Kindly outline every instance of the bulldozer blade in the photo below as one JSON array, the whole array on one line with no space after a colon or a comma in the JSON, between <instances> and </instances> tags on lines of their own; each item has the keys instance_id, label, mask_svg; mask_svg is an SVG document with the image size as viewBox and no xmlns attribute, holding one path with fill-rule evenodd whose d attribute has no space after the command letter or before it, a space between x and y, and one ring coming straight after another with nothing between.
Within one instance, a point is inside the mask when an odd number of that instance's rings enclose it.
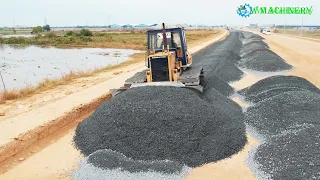
<instances>
[{"instance_id":1,"label":"bulldozer blade","mask_svg":"<svg viewBox=\"0 0 320 180\"><path fill-rule=\"evenodd\" d=\"M162 82L155 82L139 83L134 83L129 87L132 88L136 87L149 86L166 86L181 87L185 87L185 85L183 83L179 82L170 82L164 81Z\"/></svg>"},{"instance_id":2,"label":"bulldozer blade","mask_svg":"<svg viewBox=\"0 0 320 180\"><path fill-rule=\"evenodd\" d=\"M119 94L120 93L125 91L126 90L128 89L126 88L121 88L117 89L110 89L110 92L113 97Z\"/></svg>"}]
</instances>

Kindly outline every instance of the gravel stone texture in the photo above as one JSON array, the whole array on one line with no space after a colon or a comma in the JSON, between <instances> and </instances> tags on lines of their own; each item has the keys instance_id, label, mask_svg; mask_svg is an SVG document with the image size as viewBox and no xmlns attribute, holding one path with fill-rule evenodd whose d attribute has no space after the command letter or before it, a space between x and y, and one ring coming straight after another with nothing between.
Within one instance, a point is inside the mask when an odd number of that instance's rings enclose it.
<instances>
[{"instance_id":1,"label":"gravel stone texture","mask_svg":"<svg viewBox=\"0 0 320 180\"><path fill-rule=\"evenodd\" d=\"M239 34L239 39L242 43L243 44L243 48L239 54L242 58L241 59L237 65L243 68L259 71L268 72L276 72L286 70L288 70L292 68L292 66L288 64L279 56L270 50L269 49L268 45L264 42L262 37L256 34L254 34L250 32L241 32L240 36Z\"/></svg>"},{"instance_id":2,"label":"gravel stone texture","mask_svg":"<svg viewBox=\"0 0 320 180\"><path fill-rule=\"evenodd\" d=\"M264 42L259 40L254 40L250 41L243 45L243 48L240 53L241 57L256 50L260 50L269 49L268 45Z\"/></svg>"},{"instance_id":3,"label":"gravel stone texture","mask_svg":"<svg viewBox=\"0 0 320 180\"><path fill-rule=\"evenodd\" d=\"M249 32L241 31L240 35L239 36L239 40L244 44L246 44L252 41L262 41L264 38L256 34Z\"/></svg>"},{"instance_id":4,"label":"gravel stone texture","mask_svg":"<svg viewBox=\"0 0 320 180\"><path fill-rule=\"evenodd\" d=\"M307 90L299 91L285 92L262 101L253 106L248 108L245 114L246 117L245 120L249 125L254 127L260 134L269 135L276 135L280 133L285 130L289 127L295 125L300 125L305 123L312 124L320 124L320 95L316 93L311 92Z\"/></svg>"},{"instance_id":5,"label":"gravel stone texture","mask_svg":"<svg viewBox=\"0 0 320 180\"><path fill-rule=\"evenodd\" d=\"M268 72L276 72L286 70L288 70L292 68L292 66L288 64L279 56L270 50L268 49L256 49L244 55L241 60L240 60L238 65L243 68L252 69L252 70Z\"/></svg>"},{"instance_id":6,"label":"gravel stone texture","mask_svg":"<svg viewBox=\"0 0 320 180\"><path fill-rule=\"evenodd\" d=\"M223 41L221 41L201 51L193 56L194 65L197 64L202 66L204 70L204 77L208 84L210 80L215 78L212 76L218 76L222 80L226 82L230 82L240 80L244 73L236 66L241 57L240 58L239 54L242 48L242 44L239 38L239 32L231 32L229 36Z\"/></svg>"},{"instance_id":7,"label":"gravel stone texture","mask_svg":"<svg viewBox=\"0 0 320 180\"><path fill-rule=\"evenodd\" d=\"M267 78L263 79L248 87L238 91L237 93L242 95L245 96L245 100L251 102L257 103L266 99L277 95L284 92L299 91L304 90L308 90L312 92L320 94L320 90L314 85L310 82L305 79L305 78L294 76L289 76L277 75L275 76L271 76Z\"/></svg>"},{"instance_id":8,"label":"gravel stone texture","mask_svg":"<svg viewBox=\"0 0 320 180\"><path fill-rule=\"evenodd\" d=\"M76 146L80 149L83 154L88 155L100 149L110 149L121 153L134 160L168 160L177 162L192 167L197 167L209 162L213 162L230 156L242 149L246 142L245 129L242 113L238 113L236 117L234 112L240 111L237 109L225 109L219 105L225 103L217 101L211 104L201 98L191 90L183 88L171 87L140 87L136 88L132 88L116 96L102 105L88 118L78 125L74 139Z\"/></svg>"},{"instance_id":9,"label":"gravel stone texture","mask_svg":"<svg viewBox=\"0 0 320 180\"><path fill-rule=\"evenodd\" d=\"M219 76L215 75L213 73L209 75L210 74L205 75L204 80L204 84L203 93L206 95L211 95L208 93L206 93L212 89L214 89L216 90L225 96L229 96L233 94L234 92L234 88L230 86L227 82L223 81Z\"/></svg>"},{"instance_id":10,"label":"gravel stone texture","mask_svg":"<svg viewBox=\"0 0 320 180\"><path fill-rule=\"evenodd\" d=\"M271 179L278 180L290 180L295 179L312 180L316 180L320 179L320 126L314 126L310 128L305 128L301 130L297 130L293 132L283 135L274 137L264 144L259 146L254 158L258 162L260 170L270 175Z\"/></svg>"},{"instance_id":11,"label":"gravel stone texture","mask_svg":"<svg viewBox=\"0 0 320 180\"><path fill-rule=\"evenodd\" d=\"M168 161L135 161L118 152L106 149L104 150L99 150L88 156L88 162L97 167L104 169L114 170L115 169L119 169L123 171L127 171L132 173L139 172L145 172L149 171L167 173L165 174L181 173L182 169L183 169L183 165L176 162Z\"/></svg>"},{"instance_id":12,"label":"gravel stone texture","mask_svg":"<svg viewBox=\"0 0 320 180\"><path fill-rule=\"evenodd\" d=\"M225 95L222 94L214 88L210 88L212 89L209 89L198 95L203 99L211 104L215 104L216 102L220 102L220 106L225 109L231 109L234 110L229 113L232 113L239 117L242 116L242 107L238 104L230 99L226 99Z\"/></svg>"}]
</instances>

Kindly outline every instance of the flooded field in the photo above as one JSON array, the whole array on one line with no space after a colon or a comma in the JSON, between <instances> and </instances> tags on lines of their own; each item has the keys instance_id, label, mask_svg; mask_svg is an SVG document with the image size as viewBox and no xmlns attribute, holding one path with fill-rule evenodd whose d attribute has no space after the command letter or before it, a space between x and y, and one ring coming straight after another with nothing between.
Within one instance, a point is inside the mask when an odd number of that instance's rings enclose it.
<instances>
[{"instance_id":1,"label":"flooded field","mask_svg":"<svg viewBox=\"0 0 320 180\"><path fill-rule=\"evenodd\" d=\"M69 73L71 71L87 71L111 65L115 65L128 60L131 55L141 51L120 49L85 48L77 49L60 49L51 47L47 48L42 48L37 46L17 47L9 46L5 45L0 47L0 70L7 90L17 89L32 85L33 86L44 80L46 78L58 78L65 74ZM5 90L1 81L0 90L1 91Z\"/></svg>"}]
</instances>

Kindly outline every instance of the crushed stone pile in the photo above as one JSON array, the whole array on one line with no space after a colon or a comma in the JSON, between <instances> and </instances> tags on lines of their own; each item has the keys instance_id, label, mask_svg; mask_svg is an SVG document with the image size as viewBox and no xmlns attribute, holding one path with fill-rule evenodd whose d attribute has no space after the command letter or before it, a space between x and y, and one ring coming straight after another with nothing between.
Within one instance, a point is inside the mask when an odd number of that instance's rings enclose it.
<instances>
[{"instance_id":1,"label":"crushed stone pile","mask_svg":"<svg viewBox=\"0 0 320 180\"><path fill-rule=\"evenodd\" d=\"M79 148L81 152L87 156L101 149L109 149L120 153L133 160L157 161L164 160L169 160L192 167L197 167L209 162L213 162L230 156L242 149L246 142L245 127L243 120L243 114L236 108L230 108L226 109L220 106L225 103L225 99L221 99L211 103L202 99L195 93L191 90L183 88L169 87L140 87L138 88L132 88L116 96L102 105L89 117L78 125L74 139L75 145Z\"/></svg>"},{"instance_id":2,"label":"crushed stone pile","mask_svg":"<svg viewBox=\"0 0 320 180\"><path fill-rule=\"evenodd\" d=\"M239 32L232 32L225 40L217 43L205 49L193 56L194 62L201 64L204 70L204 76L207 81L210 81L210 79L214 79L214 76L218 76L222 80L226 82L230 82L238 80L242 77L244 73L236 66L241 57L240 58L239 54L242 48L242 44L239 38Z\"/></svg>"},{"instance_id":3,"label":"crushed stone pile","mask_svg":"<svg viewBox=\"0 0 320 180\"><path fill-rule=\"evenodd\" d=\"M234 88L230 86L227 82L223 81L220 77L212 73L210 74L207 73L204 78L204 93L202 94L208 95L210 94L206 92L209 91L212 89L214 89L218 91L225 96L229 96L234 93Z\"/></svg>"},{"instance_id":4,"label":"crushed stone pile","mask_svg":"<svg viewBox=\"0 0 320 180\"><path fill-rule=\"evenodd\" d=\"M236 81L241 79L244 73L233 63L224 58L221 57L219 62L217 64L216 68L212 70L209 74L208 72L207 75L210 79L213 76L217 76L226 82L231 82Z\"/></svg>"},{"instance_id":5,"label":"crushed stone pile","mask_svg":"<svg viewBox=\"0 0 320 180\"><path fill-rule=\"evenodd\" d=\"M280 75L266 78L257 82L251 86L241 90L237 93L244 95L246 100L257 103L248 108L245 114L245 122L257 132L264 137L261 144L257 149L253 157L254 163L257 169L253 170L257 175L263 179L285 180L298 179L320 179L319 169L320 161L320 154L318 150L320 145L320 92L318 88L304 78L293 76L281 76Z\"/></svg>"},{"instance_id":6,"label":"crushed stone pile","mask_svg":"<svg viewBox=\"0 0 320 180\"><path fill-rule=\"evenodd\" d=\"M267 136L276 135L284 131L289 127L295 125L300 125L305 123L312 124L320 124L320 119L319 121L320 113L320 95L307 90L302 90L300 91L284 92L264 100L247 109L245 121L251 126L253 126L259 133Z\"/></svg>"},{"instance_id":7,"label":"crushed stone pile","mask_svg":"<svg viewBox=\"0 0 320 180\"><path fill-rule=\"evenodd\" d=\"M248 43L252 41L262 41L264 38L256 34L250 32L242 31L241 32L239 35L239 40L244 44Z\"/></svg>"},{"instance_id":8,"label":"crushed stone pile","mask_svg":"<svg viewBox=\"0 0 320 180\"><path fill-rule=\"evenodd\" d=\"M242 112L242 109L240 105L230 99L226 99L225 95L222 94L214 88L211 88L207 90L200 94L199 95L202 99L210 103L214 104L215 102L219 102L221 103L220 106L225 109L231 109L234 110L229 112L236 115L234 116L241 116Z\"/></svg>"},{"instance_id":9,"label":"crushed stone pile","mask_svg":"<svg viewBox=\"0 0 320 180\"><path fill-rule=\"evenodd\" d=\"M288 70L292 68L292 66L288 64L279 56L270 50L268 49L256 49L244 55L241 59L238 64L240 67L254 70L258 71L271 72L276 72L281 71Z\"/></svg>"},{"instance_id":10,"label":"crushed stone pile","mask_svg":"<svg viewBox=\"0 0 320 180\"><path fill-rule=\"evenodd\" d=\"M254 34L250 32L242 32L239 36L239 40L242 42L243 46L242 51L238 54L242 57L237 65L243 68L259 71L270 72L276 72L286 70L288 70L292 68L292 66L288 64L279 56L270 50L269 49L268 45L264 42L262 37L256 34Z\"/></svg>"},{"instance_id":11,"label":"crushed stone pile","mask_svg":"<svg viewBox=\"0 0 320 180\"><path fill-rule=\"evenodd\" d=\"M248 108L245 114L245 122L257 132L264 137L263 144L259 146L253 157L258 170L257 174L264 179L284 180L299 179L320 179L319 169L320 161L320 154L318 150L320 145L320 92L318 88L304 78L293 76L273 76L259 81L251 86L241 90L237 93L244 95L247 100L257 103Z\"/></svg>"},{"instance_id":12,"label":"crushed stone pile","mask_svg":"<svg viewBox=\"0 0 320 180\"><path fill-rule=\"evenodd\" d=\"M310 82L305 79L305 78L294 76L289 76L278 75L274 76L271 76L267 78L261 80L252 85L237 92L237 93L242 95L245 96L245 100L248 101L256 103L264 100L273 96L279 95L280 93L287 92L295 91L308 90L312 92L320 94L320 90L314 85Z\"/></svg>"},{"instance_id":13,"label":"crushed stone pile","mask_svg":"<svg viewBox=\"0 0 320 180\"><path fill-rule=\"evenodd\" d=\"M272 138L266 143L260 146L255 154L254 158L258 163L260 168L258 169L268 175L271 179L278 180L306 179L320 179L320 173L319 169L320 163L320 126L314 126L309 128L298 129L290 133Z\"/></svg>"},{"instance_id":14,"label":"crushed stone pile","mask_svg":"<svg viewBox=\"0 0 320 180\"><path fill-rule=\"evenodd\" d=\"M240 55L241 57L256 50L260 50L269 49L268 45L264 42L263 41L253 40L254 41L247 42L247 43L243 45L243 49L241 50Z\"/></svg>"}]
</instances>

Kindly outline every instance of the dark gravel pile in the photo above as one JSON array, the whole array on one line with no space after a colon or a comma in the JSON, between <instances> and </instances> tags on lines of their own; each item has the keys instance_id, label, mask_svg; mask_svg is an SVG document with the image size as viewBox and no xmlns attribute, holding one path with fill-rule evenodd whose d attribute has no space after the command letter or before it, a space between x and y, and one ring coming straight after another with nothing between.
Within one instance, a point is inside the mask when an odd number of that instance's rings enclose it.
<instances>
[{"instance_id":1,"label":"dark gravel pile","mask_svg":"<svg viewBox=\"0 0 320 180\"><path fill-rule=\"evenodd\" d=\"M247 42L247 43L243 45L243 48L240 53L241 56L245 56L247 54L252 52L256 50L260 50L269 49L268 45L264 42L262 41L252 40L254 41Z\"/></svg>"},{"instance_id":2,"label":"dark gravel pile","mask_svg":"<svg viewBox=\"0 0 320 180\"><path fill-rule=\"evenodd\" d=\"M305 79L300 77L294 76L289 76L275 75L277 76L272 76L261 80L250 86L239 91L238 90L238 94L245 96L245 100L256 103L262 101L266 99L284 92L307 90L308 90L315 93L319 93L320 95L320 90L314 85Z\"/></svg>"},{"instance_id":3,"label":"dark gravel pile","mask_svg":"<svg viewBox=\"0 0 320 180\"><path fill-rule=\"evenodd\" d=\"M269 48L268 44L266 43L261 39L247 39L245 43L243 43L243 47L245 46L249 46L254 47L251 45L256 44L261 47L264 47Z\"/></svg>"},{"instance_id":4,"label":"dark gravel pile","mask_svg":"<svg viewBox=\"0 0 320 180\"><path fill-rule=\"evenodd\" d=\"M241 106L235 102L230 99L226 99L225 95L222 94L214 88L212 88L205 91L199 95L202 99L210 103L215 104L215 102L219 102L221 103L220 106L224 109L231 109L234 111L230 111L230 113L238 117L240 117L243 115Z\"/></svg>"},{"instance_id":5,"label":"dark gravel pile","mask_svg":"<svg viewBox=\"0 0 320 180\"><path fill-rule=\"evenodd\" d=\"M264 38L256 34L250 32L242 31L241 32L239 36L239 40L244 44L245 44L251 41L262 41Z\"/></svg>"},{"instance_id":6,"label":"dark gravel pile","mask_svg":"<svg viewBox=\"0 0 320 180\"><path fill-rule=\"evenodd\" d=\"M205 80L209 81L215 78L214 76L218 76L222 81L229 82L239 80L243 75L243 73L236 65L240 59L239 53L242 48L242 44L240 40L239 41L239 36L240 32L231 32L231 34L223 41L217 43L209 47L194 55L193 58L195 64L199 64L203 66L204 72ZM210 82L207 83L211 84Z\"/></svg>"},{"instance_id":7,"label":"dark gravel pile","mask_svg":"<svg viewBox=\"0 0 320 180\"><path fill-rule=\"evenodd\" d=\"M316 126L311 128L306 128L302 130L290 133L282 136L278 136L271 139L266 143L260 146L257 151L254 158L260 165L259 169L266 173L270 175L272 179L277 180L289 180L296 179L303 180L320 179L320 126Z\"/></svg>"},{"instance_id":8,"label":"dark gravel pile","mask_svg":"<svg viewBox=\"0 0 320 180\"><path fill-rule=\"evenodd\" d=\"M212 89L214 89L218 91L225 96L229 96L234 93L234 88L230 86L227 82L223 81L221 78L216 75L215 76L212 72L210 75L207 73L204 78L204 93L202 94L209 95L209 93L206 93Z\"/></svg>"},{"instance_id":9,"label":"dark gravel pile","mask_svg":"<svg viewBox=\"0 0 320 180\"><path fill-rule=\"evenodd\" d=\"M260 36L249 32L240 32L242 33L238 36L243 45L243 49L241 51L239 55L242 57L238 64L240 67L259 71L273 72L273 71L277 72L279 71L288 70L292 68L292 66L288 64L279 56L270 50L268 46L265 42L261 41L264 39Z\"/></svg>"},{"instance_id":10,"label":"dark gravel pile","mask_svg":"<svg viewBox=\"0 0 320 180\"><path fill-rule=\"evenodd\" d=\"M251 126L253 126L259 133L267 136L272 135L276 135L284 131L289 127L295 125L301 125L305 123L312 124L320 124L320 95L307 90L295 91L281 93L270 98L266 99L247 109L245 121Z\"/></svg>"},{"instance_id":11,"label":"dark gravel pile","mask_svg":"<svg viewBox=\"0 0 320 180\"><path fill-rule=\"evenodd\" d=\"M88 162L99 168L112 170L117 169L119 169L123 171L127 171L131 173L140 172L149 172L147 171L158 172L166 173L168 174L179 173L182 171L183 165L176 162L168 161L135 161L117 152L109 150L99 150L88 156Z\"/></svg>"},{"instance_id":12,"label":"dark gravel pile","mask_svg":"<svg viewBox=\"0 0 320 180\"><path fill-rule=\"evenodd\" d=\"M246 123L264 137L263 144L258 147L257 151L253 157L260 172L256 172L257 176L261 176L261 170L265 178L277 180L306 179L319 179L320 154L318 150L320 145L320 92L318 88L304 78L293 76L272 76L259 81L251 86L241 90L237 93L244 95L246 100L257 103L255 105L248 108L245 114L245 119Z\"/></svg>"},{"instance_id":13,"label":"dark gravel pile","mask_svg":"<svg viewBox=\"0 0 320 180\"><path fill-rule=\"evenodd\" d=\"M235 107L226 109L220 104L228 104L225 99L218 99L214 102L210 103L202 99L195 93L191 90L183 88L169 87L141 87L130 89L116 96L102 105L88 118L78 125L74 139L76 146L80 149L83 154L88 155L100 149L109 149L124 154L125 156L134 160L145 160L149 161L162 160L168 160L173 161L193 167L199 166L209 162L213 162L228 157L242 149L246 142L245 129L242 113L234 113L240 111Z\"/></svg>"},{"instance_id":14,"label":"dark gravel pile","mask_svg":"<svg viewBox=\"0 0 320 180\"><path fill-rule=\"evenodd\" d=\"M212 74L208 74L209 78L213 75L217 75L218 76L223 80L226 82L230 82L240 80L242 77L244 73L233 63L227 60L228 59L221 58L221 59L218 63L217 67L210 73Z\"/></svg>"},{"instance_id":15,"label":"dark gravel pile","mask_svg":"<svg viewBox=\"0 0 320 180\"><path fill-rule=\"evenodd\" d=\"M276 72L286 70L288 70L292 68L292 66L288 64L279 56L270 50L268 49L256 49L258 50L254 50L249 53L245 54L239 62L238 66L245 68L259 71L272 72Z\"/></svg>"}]
</instances>

